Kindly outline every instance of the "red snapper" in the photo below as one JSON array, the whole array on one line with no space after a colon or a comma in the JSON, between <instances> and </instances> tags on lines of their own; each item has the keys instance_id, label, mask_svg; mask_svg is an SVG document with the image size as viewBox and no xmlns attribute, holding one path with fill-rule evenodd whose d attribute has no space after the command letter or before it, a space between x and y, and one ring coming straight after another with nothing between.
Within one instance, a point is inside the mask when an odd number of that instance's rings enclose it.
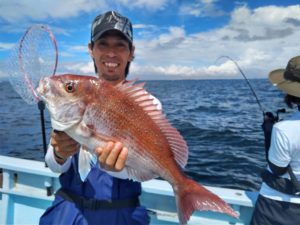
<instances>
[{"instance_id":1,"label":"red snapper","mask_svg":"<svg viewBox=\"0 0 300 225\"><path fill-rule=\"evenodd\" d=\"M87 175L94 160L93 153L96 146L102 146L109 141L121 141L129 150L126 168L129 179L143 182L159 176L171 184L176 198L178 216L181 224L186 224L194 210L210 210L228 214L237 218L237 213L219 197L212 193L196 182L188 178L183 172L182 168L186 165L188 157L188 148L185 141L178 131L170 124L162 112L153 102L150 94L146 92L141 83L127 82L114 86L95 77L66 74L42 79L37 90L49 109L53 129L65 132L87 149L80 149L79 168L83 180Z\"/></svg>"}]
</instances>

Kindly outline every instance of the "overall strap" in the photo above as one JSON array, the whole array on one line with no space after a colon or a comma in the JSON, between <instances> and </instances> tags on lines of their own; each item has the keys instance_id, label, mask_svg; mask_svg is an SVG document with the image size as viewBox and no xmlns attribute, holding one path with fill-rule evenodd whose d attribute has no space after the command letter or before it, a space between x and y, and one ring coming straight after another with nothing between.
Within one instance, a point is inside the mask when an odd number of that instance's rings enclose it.
<instances>
[{"instance_id":1,"label":"overall strap","mask_svg":"<svg viewBox=\"0 0 300 225\"><path fill-rule=\"evenodd\" d=\"M56 196L57 194L66 200L75 203L77 207L81 209L100 210L100 209L111 210L125 208L132 208L136 207L140 205L139 199L140 198L136 197L125 199L105 200L92 199L86 198L82 196L77 195L61 188L56 192Z\"/></svg>"}]
</instances>

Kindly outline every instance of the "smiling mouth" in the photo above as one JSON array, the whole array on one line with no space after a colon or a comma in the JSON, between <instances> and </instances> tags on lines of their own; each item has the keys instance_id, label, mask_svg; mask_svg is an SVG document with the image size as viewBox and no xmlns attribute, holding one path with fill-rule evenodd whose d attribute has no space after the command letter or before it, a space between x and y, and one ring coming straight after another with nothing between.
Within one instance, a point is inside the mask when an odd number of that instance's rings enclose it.
<instances>
[{"instance_id":1,"label":"smiling mouth","mask_svg":"<svg viewBox=\"0 0 300 225\"><path fill-rule=\"evenodd\" d=\"M120 65L118 63L106 62L104 62L104 65L107 67L112 69L117 67Z\"/></svg>"}]
</instances>

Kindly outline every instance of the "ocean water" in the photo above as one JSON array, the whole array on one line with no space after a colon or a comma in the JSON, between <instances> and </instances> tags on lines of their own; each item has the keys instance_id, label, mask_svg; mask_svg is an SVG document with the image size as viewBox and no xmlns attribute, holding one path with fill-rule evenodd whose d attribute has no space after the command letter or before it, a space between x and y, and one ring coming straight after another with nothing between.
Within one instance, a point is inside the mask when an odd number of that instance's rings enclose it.
<instances>
[{"instance_id":1,"label":"ocean water","mask_svg":"<svg viewBox=\"0 0 300 225\"><path fill-rule=\"evenodd\" d=\"M266 165L265 158L263 133L261 127L263 116L255 98L245 80L200 80L146 81L146 89L159 99L162 103L164 112L169 120L179 131L187 142L189 149L189 160L184 172L195 180L205 185L212 186L234 188L254 191L259 189L261 181L259 174ZM43 151L40 118L40 113L36 105L29 105L24 102L13 89L9 82L0 80L0 154L10 156L43 161ZM277 109L286 107L283 101L284 95L275 88L265 79L254 79L249 80L265 111L276 112ZM45 113L47 141L51 130L47 109ZM292 110L280 115L282 119L287 116Z\"/></svg>"}]
</instances>

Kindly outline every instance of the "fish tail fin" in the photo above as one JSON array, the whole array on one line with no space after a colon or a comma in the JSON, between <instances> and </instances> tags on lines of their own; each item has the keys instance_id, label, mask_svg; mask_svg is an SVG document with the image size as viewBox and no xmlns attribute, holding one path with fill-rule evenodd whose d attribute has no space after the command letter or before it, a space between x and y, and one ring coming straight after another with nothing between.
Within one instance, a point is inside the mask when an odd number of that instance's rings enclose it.
<instances>
[{"instance_id":1,"label":"fish tail fin","mask_svg":"<svg viewBox=\"0 0 300 225\"><path fill-rule=\"evenodd\" d=\"M180 224L186 224L190 217L192 213L196 210L202 210L206 211L207 210L225 213L233 217L238 218L238 214L223 200L193 180L187 179L184 185L180 184L174 188L176 195L176 201L178 213Z\"/></svg>"},{"instance_id":2,"label":"fish tail fin","mask_svg":"<svg viewBox=\"0 0 300 225\"><path fill-rule=\"evenodd\" d=\"M82 146L81 147L79 153L78 165L78 169L80 177L82 181L85 181L92 167L96 164L96 160L95 156L88 151L86 147Z\"/></svg>"}]
</instances>

